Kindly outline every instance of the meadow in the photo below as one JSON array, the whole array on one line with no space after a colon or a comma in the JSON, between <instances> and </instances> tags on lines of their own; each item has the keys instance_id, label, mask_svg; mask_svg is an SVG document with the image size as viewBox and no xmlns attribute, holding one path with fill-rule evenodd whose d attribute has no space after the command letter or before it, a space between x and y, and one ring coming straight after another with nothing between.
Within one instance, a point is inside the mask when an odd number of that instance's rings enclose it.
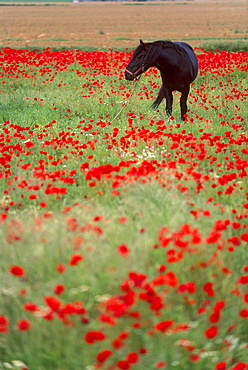
<instances>
[{"instance_id":1,"label":"meadow","mask_svg":"<svg viewBox=\"0 0 248 370\"><path fill-rule=\"evenodd\" d=\"M1 150L0 253L0 369L43 370L64 370L127 369L240 370L248 369L248 266L247 262L248 218L247 75L247 52L212 52L196 48L201 73L191 87L188 115L185 122L179 120L179 94L175 93L173 117L167 118L163 103L158 111L150 108L161 84L159 73L153 67L142 76L132 96L134 85L124 80L123 72L131 56L131 52L109 51L51 50L35 51L1 48L0 53L0 146Z\"/></svg>"}]
</instances>

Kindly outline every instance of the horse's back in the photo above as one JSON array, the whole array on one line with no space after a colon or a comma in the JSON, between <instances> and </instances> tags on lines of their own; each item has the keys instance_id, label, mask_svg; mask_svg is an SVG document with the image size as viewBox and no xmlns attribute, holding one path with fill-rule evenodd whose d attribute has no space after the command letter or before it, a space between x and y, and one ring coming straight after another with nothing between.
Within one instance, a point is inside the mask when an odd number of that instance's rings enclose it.
<instances>
[{"instance_id":1,"label":"horse's back","mask_svg":"<svg viewBox=\"0 0 248 370\"><path fill-rule=\"evenodd\" d=\"M192 66L192 81L197 77L198 71L198 61L196 56L192 48L189 44L182 42L175 42L173 43L177 45L181 48L186 52L188 56Z\"/></svg>"}]
</instances>

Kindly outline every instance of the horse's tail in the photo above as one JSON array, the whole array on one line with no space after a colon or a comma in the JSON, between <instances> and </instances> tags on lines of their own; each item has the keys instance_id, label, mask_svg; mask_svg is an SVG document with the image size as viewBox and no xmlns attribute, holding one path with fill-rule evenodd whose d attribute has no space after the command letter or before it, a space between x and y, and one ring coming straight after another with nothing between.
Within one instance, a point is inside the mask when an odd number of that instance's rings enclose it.
<instances>
[{"instance_id":1,"label":"horse's tail","mask_svg":"<svg viewBox=\"0 0 248 370\"><path fill-rule=\"evenodd\" d=\"M151 107L155 109L159 106L163 99L165 97L164 92L163 86L162 86L155 101L153 103Z\"/></svg>"}]
</instances>

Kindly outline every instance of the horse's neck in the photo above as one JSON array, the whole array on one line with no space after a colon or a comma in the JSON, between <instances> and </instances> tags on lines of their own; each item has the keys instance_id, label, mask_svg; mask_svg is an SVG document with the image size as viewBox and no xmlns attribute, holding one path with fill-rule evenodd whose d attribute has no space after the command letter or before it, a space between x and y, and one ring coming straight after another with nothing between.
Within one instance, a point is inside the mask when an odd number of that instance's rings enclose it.
<instances>
[{"instance_id":1,"label":"horse's neck","mask_svg":"<svg viewBox=\"0 0 248 370\"><path fill-rule=\"evenodd\" d=\"M161 49L160 51L154 60L154 64L151 66L158 68L162 73L164 69L172 65L174 65L175 61L175 56L177 60L177 56L173 55L175 54L175 51L174 50L170 48L165 48L167 49Z\"/></svg>"},{"instance_id":2,"label":"horse's neck","mask_svg":"<svg viewBox=\"0 0 248 370\"><path fill-rule=\"evenodd\" d=\"M157 63L159 59L161 52L162 51L157 52L156 48L155 50L150 50L150 52L147 59L147 66L148 68L153 67L157 67L159 70L159 66L158 68Z\"/></svg>"}]
</instances>

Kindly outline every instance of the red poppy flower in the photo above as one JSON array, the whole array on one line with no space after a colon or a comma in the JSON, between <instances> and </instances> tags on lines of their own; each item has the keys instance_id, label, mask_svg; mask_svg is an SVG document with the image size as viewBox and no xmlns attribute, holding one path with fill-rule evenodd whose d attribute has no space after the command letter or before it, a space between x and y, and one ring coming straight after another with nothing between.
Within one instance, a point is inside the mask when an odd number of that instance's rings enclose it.
<instances>
[{"instance_id":1,"label":"red poppy flower","mask_svg":"<svg viewBox=\"0 0 248 370\"><path fill-rule=\"evenodd\" d=\"M174 320L166 320L168 321L163 321L155 325L155 328L156 330L164 332L167 329L172 325L174 324Z\"/></svg>"},{"instance_id":2,"label":"red poppy flower","mask_svg":"<svg viewBox=\"0 0 248 370\"><path fill-rule=\"evenodd\" d=\"M24 269L21 266L13 265L9 268L10 273L14 275L14 276L21 277L22 277L25 273Z\"/></svg>"},{"instance_id":3,"label":"red poppy flower","mask_svg":"<svg viewBox=\"0 0 248 370\"><path fill-rule=\"evenodd\" d=\"M160 369L166 366L166 362L162 361L158 361L155 365L156 370L157 369Z\"/></svg>"},{"instance_id":4,"label":"red poppy flower","mask_svg":"<svg viewBox=\"0 0 248 370\"><path fill-rule=\"evenodd\" d=\"M64 272L66 268L64 264L60 263L56 266L56 271L60 274L64 273Z\"/></svg>"},{"instance_id":5,"label":"red poppy flower","mask_svg":"<svg viewBox=\"0 0 248 370\"><path fill-rule=\"evenodd\" d=\"M206 282L208 283L204 284L203 289L206 293L209 297L210 295L210 297L215 295L215 293L213 289L213 283L211 282Z\"/></svg>"},{"instance_id":6,"label":"red poppy flower","mask_svg":"<svg viewBox=\"0 0 248 370\"><path fill-rule=\"evenodd\" d=\"M100 351L96 357L98 362L104 363L102 362L104 362L112 355L112 351L107 349L102 350L101 353Z\"/></svg>"},{"instance_id":7,"label":"red poppy flower","mask_svg":"<svg viewBox=\"0 0 248 370\"><path fill-rule=\"evenodd\" d=\"M241 236L241 240L247 242L248 244L248 233L243 233Z\"/></svg>"},{"instance_id":8,"label":"red poppy flower","mask_svg":"<svg viewBox=\"0 0 248 370\"><path fill-rule=\"evenodd\" d=\"M125 257L130 253L128 252L130 252L128 247L126 246L128 245L123 244L117 247L117 249L118 253Z\"/></svg>"},{"instance_id":9,"label":"red poppy flower","mask_svg":"<svg viewBox=\"0 0 248 370\"><path fill-rule=\"evenodd\" d=\"M29 142L25 142L25 146L26 148L30 148L34 146L35 144L33 142L27 141Z\"/></svg>"},{"instance_id":10,"label":"red poppy flower","mask_svg":"<svg viewBox=\"0 0 248 370\"><path fill-rule=\"evenodd\" d=\"M56 298L52 296L46 296L43 298L44 300L47 305L48 306L54 311L58 311L61 305L61 302Z\"/></svg>"},{"instance_id":11,"label":"red poppy flower","mask_svg":"<svg viewBox=\"0 0 248 370\"><path fill-rule=\"evenodd\" d=\"M126 218L127 217L123 216L119 218L118 221L120 223L125 223L126 222Z\"/></svg>"},{"instance_id":12,"label":"red poppy flower","mask_svg":"<svg viewBox=\"0 0 248 370\"><path fill-rule=\"evenodd\" d=\"M238 283L243 285L244 284L248 284L248 275L244 275L240 277L238 281Z\"/></svg>"},{"instance_id":13,"label":"red poppy flower","mask_svg":"<svg viewBox=\"0 0 248 370\"><path fill-rule=\"evenodd\" d=\"M73 254L71 257L70 262L69 260L69 265L74 266L78 264L79 262L83 260L83 256L82 255L77 253L78 254Z\"/></svg>"},{"instance_id":14,"label":"red poppy flower","mask_svg":"<svg viewBox=\"0 0 248 370\"><path fill-rule=\"evenodd\" d=\"M215 337L218 333L218 328L215 326L213 326L211 327L205 331L205 336L210 339Z\"/></svg>"},{"instance_id":15,"label":"red poppy flower","mask_svg":"<svg viewBox=\"0 0 248 370\"><path fill-rule=\"evenodd\" d=\"M102 341L102 340L106 339L106 335L103 333L99 331L89 331L85 334L84 338L86 343L91 344L93 344L98 341Z\"/></svg>"},{"instance_id":16,"label":"red poppy flower","mask_svg":"<svg viewBox=\"0 0 248 370\"><path fill-rule=\"evenodd\" d=\"M215 366L215 369L217 370L225 370L226 368L226 362L221 362L219 363Z\"/></svg>"},{"instance_id":17,"label":"red poppy flower","mask_svg":"<svg viewBox=\"0 0 248 370\"><path fill-rule=\"evenodd\" d=\"M24 309L28 311L33 312L37 310L38 308L38 306L32 302L27 302L29 303L25 303L23 306Z\"/></svg>"},{"instance_id":18,"label":"red poppy flower","mask_svg":"<svg viewBox=\"0 0 248 370\"><path fill-rule=\"evenodd\" d=\"M6 317L7 316L1 315L0 316L0 333L7 333L9 331L8 326L8 321Z\"/></svg>"},{"instance_id":19,"label":"red poppy flower","mask_svg":"<svg viewBox=\"0 0 248 370\"><path fill-rule=\"evenodd\" d=\"M192 354L190 357L190 359L192 362L196 362L200 360L200 356L196 354Z\"/></svg>"},{"instance_id":20,"label":"red poppy flower","mask_svg":"<svg viewBox=\"0 0 248 370\"><path fill-rule=\"evenodd\" d=\"M136 354L138 353L132 352L128 354L127 357L127 361L130 363L137 363L139 359L139 356Z\"/></svg>"},{"instance_id":21,"label":"red poppy flower","mask_svg":"<svg viewBox=\"0 0 248 370\"><path fill-rule=\"evenodd\" d=\"M45 202L40 202L39 205L40 207L45 208L47 205L47 203Z\"/></svg>"},{"instance_id":22,"label":"red poppy flower","mask_svg":"<svg viewBox=\"0 0 248 370\"><path fill-rule=\"evenodd\" d=\"M237 364L231 369L234 370L243 370L247 369L247 364L246 364L242 362L241 362Z\"/></svg>"},{"instance_id":23,"label":"red poppy flower","mask_svg":"<svg viewBox=\"0 0 248 370\"><path fill-rule=\"evenodd\" d=\"M64 285L60 284L56 285L55 285L53 290L55 294L59 295L63 293L65 290L65 289Z\"/></svg>"},{"instance_id":24,"label":"red poppy flower","mask_svg":"<svg viewBox=\"0 0 248 370\"><path fill-rule=\"evenodd\" d=\"M247 303L248 303L248 293L246 293L243 297L244 302Z\"/></svg>"},{"instance_id":25,"label":"red poppy flower","mask_svg":"<svg viewBox=\"0 0 248 370\"><path fill-rule=\"evenodd\" d=\"M248 309L242 309L239 314L240 314L240 317L245 318L247 318L248 316Z\"/></svg>"},{"instance_id":26,"label":"red poppy flower","mask_svg":"<svg viewBox=\"0 0 248 370\"><path fill-rule=\"evenodd\" d=\"M117 368L122 370L126 370L130 369L130 365L129 365L128 361L124 360L121 360L117 362Z\"/></svg>"},{"instance_id":27,"label":"red poppy flower","mask_svg":"<svg viewBox=\"0 0 248 370\"><path fill-rule=\"evenodd\" d=\"M29 330L31 326L29 321L26 319L21 319L23 320L19 320L17 324L17 326L20 331L24 331Z\"/></svg>"},{"instance_id":28,"label":"red poppy flower","mask_svg":"<svg viewBox=\"0 0 248 370\"><path fill-rule=\"evenodd\" d=\"M6 317L4 315L0 315L0 325L8 325L8 321Z\"/></svg>"},{"instance_id":29,"label":"red poppy flower","mask_svg":"<svg viewBox=\"0 0 248 370\"><path fill-rule=\"evenodd\" d=\"M8 333L9 331L8 326L2 325L0 323L0 333Z\"/></svg>"}]
</instances>

